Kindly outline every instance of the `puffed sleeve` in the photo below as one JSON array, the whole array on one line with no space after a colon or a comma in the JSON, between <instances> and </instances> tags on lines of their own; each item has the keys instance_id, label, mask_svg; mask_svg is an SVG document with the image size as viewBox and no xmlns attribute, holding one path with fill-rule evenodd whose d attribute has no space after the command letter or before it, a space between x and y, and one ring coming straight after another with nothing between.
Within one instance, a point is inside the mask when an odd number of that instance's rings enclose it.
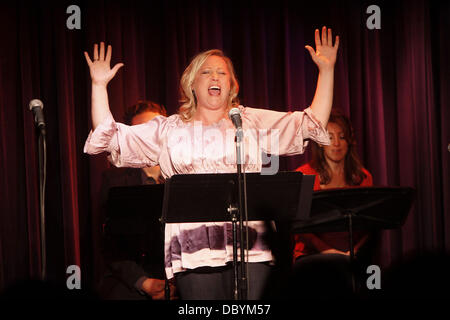
<instances>
[{"instance_id":1,"label":"puffed sleeve","mask_svg":"<svg viewBox=\"0 0 450 320\"><path fill-rule=\"evenodd\" d=\"M95 128L95 130L90 132L84 147L84 152L90 154L96 154L106 152L110 154L108 158L116 167L133 167L138 168L157 165L161 149L162 138L167 117L158 116L147 122L139 125L131 126L115 122L111 115Z\"/></svg>"},{"instance_id":2,"label":"puffed sleeve","mask_svg":"<svg viewBox=\"0 0 450 320\"><path fill-rule=\"evenodd\" d=\"M323 145L330 145L329 135L326 129L314 115L310 107L303 111L283 112L245 107L240 107L244 125L247 121L247 128L254 129L261 131L266 131L268 143L262 146L263 150L268 153L283 155L293 155L303 153L308 143L307 139L311 139Z\"/></svg>"}]
</instances>

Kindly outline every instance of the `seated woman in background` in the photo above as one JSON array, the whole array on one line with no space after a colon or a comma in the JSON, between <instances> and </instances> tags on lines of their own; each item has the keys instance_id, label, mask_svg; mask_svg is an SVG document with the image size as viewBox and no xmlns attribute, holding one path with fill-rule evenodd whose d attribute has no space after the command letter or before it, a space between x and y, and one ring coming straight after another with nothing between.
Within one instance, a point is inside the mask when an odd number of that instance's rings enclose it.
<instances>
[{"instance_id":1,"label":"seated woman in background","mask_svg":"<svg viewBox=\"0 0 450 320\"><path fill-rule=\"evenodd\" d=\"M314 191L334 188L367 187L373 185L372 175L363 167L356 152L356 142L350 120L343 114L334 108L331 113L327 128L332 145L322 146L312 141L312 160L308 163L297 168L296 171L300 171L305 174L316 176L314 184ZM348 232L329 232L318 234L306 234L296 235L296 243L294 253L294 260L304 255L319 253L331 253L349 255L348 240ZM367 239L367 234L354 232L355 254Z\"/></svg>"},{"instance_id":2,"label":"seated woman in background","mask_svg":"<svg viewBox=\"0 0 450 320\"><path fill-rule=\"evenodd\" d=\"M348 232L322 232L324 233L296 234L295 239L294 257L298 286L303 288L302 292L295 292L294 295L306 294L310 297L319 297L330 298L334 296L341 296L346 293L353 294L355 289L354 278L348 264L348 257L350 253ZM296 169L304 174L315 175L314 191L326 189L360 187L368 187L373 185L372 175L363 167L357 154L355 137L349 118L334 108L331 113L327 127L331 143L330 145L322 145L312 142L312 161ZM365 259L359 256L361 246L368 247L369 232L353 232L354 252L361 262Z\"/></svg>"}]
</instances>

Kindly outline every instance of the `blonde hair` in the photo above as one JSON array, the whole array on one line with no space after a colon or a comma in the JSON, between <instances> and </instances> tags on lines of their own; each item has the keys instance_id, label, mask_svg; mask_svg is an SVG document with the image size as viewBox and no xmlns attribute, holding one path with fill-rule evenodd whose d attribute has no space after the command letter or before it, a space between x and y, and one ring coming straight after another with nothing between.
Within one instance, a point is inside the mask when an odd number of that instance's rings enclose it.
<instances>
[{"instance_id":1,"label":"blonde hair","mask_svg":"<svg viewBox=\"0 0 450 320\"><path fill-rule=\"evenodd\" d=\"M239 86L234 69L233 65L230 59L224 55L222 51L218 49L213 49L198 54L194 57L183 73L180 82L180 94L181 96L180 101L181 105L178 112L184 122L191 120L197 109L197 99L193 91L193 83L198 72L208 57L213 56L218 56L224 59L230 73L230 91L228 99L227 108L230 109L239 105L238 93L239 91Z\"/></svg>"}]
</instances>

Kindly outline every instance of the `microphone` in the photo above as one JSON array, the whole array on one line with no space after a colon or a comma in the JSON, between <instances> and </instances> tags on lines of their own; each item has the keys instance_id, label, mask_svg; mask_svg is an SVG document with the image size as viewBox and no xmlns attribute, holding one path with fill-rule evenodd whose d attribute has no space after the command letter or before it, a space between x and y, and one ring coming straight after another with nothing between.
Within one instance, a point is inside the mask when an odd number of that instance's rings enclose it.
<instances>
[{"instance_id":1,"label":"microphone","mask_svg":"<svg viewBox=\"0 0 450 320\"><path fill-rule=\"evenodd\" d=\"M236 128L237 130L242 129L242 121L240 112L239 108L233 108L229 111L228 115L231 120Z\"/></svg>"},{"instance_id":2,"label":"microphone","mask_svg":"<svg viewBox=\"0 0 450 320\"><path fill-rule=\"evenodd\" d=\"M38 99L34 99L30 101L29 106L30 110L33 112L34 116L34 120L37 127L39 129L45 132L45 124L43 112L43 102Z\"/></svg>"}]
</instances>

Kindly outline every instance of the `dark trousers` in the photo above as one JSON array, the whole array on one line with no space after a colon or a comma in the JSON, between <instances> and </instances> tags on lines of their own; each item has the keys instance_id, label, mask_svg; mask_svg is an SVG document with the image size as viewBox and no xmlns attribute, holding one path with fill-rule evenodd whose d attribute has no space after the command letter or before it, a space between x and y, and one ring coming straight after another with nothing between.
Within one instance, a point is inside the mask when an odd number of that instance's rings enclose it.
<instances>
[{"instance_id":1,"label":"dark trousers","mask_svg":"<svg viewBox=\"0 0 450 320\"><path fill-rule=\"evenodd\" d=\"M308 256L302 257L296 260L293 271L293 276L287 285L287 289L285 292L286 298L293 299L317 298L321 299L346 298L353 297L354 290L354 286L358 286L357 282L358 276L356 265L352 266L348 256L337 254L314 254Z\"/></svg>"},{"instance_id":2,"label":"dark trousers","mask_svg":"<svg viewBox=\"0 0 450 320\"><path fill-rule=\"evenodd\" d=\"M234 277L233 268L230 264L225 267L207 267L199 268L178 273L175 276L177 289L181 299L186 300L229 300L233 299L234 283ZM249 281L248 300L255 300L259 299L263 296L266 285L271 274L271 266L267 263L248 263L248 277Z\"/></svg>"}]
</instances>

